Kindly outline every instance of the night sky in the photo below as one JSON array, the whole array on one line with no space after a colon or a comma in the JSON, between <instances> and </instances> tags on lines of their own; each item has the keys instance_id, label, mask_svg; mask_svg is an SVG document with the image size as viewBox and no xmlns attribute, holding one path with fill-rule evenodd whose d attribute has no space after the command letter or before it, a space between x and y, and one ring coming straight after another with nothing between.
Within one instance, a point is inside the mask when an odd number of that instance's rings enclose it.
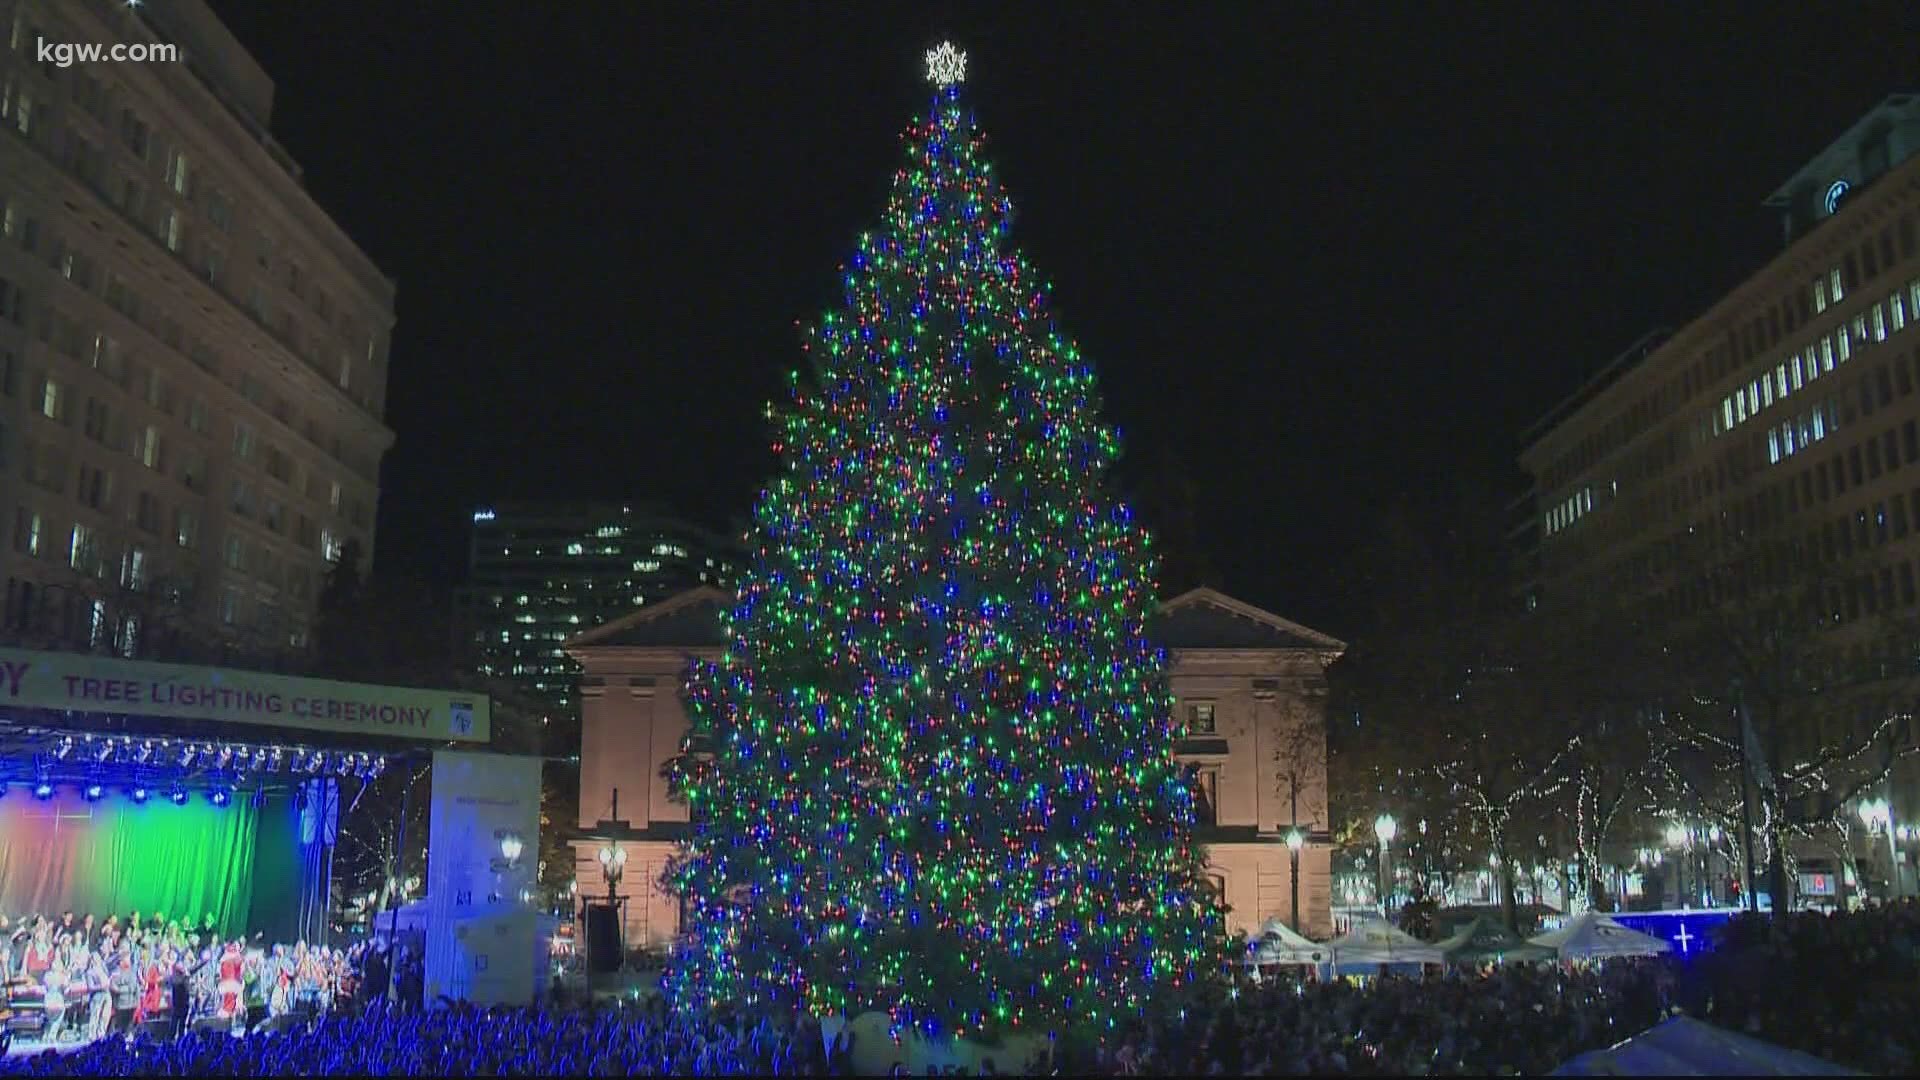
<instances>
[{"instance_id":1,"label":"night sky","mask_svg":"<svg viewBox=\"0 0 1920 1080\"><path fill-rule=\"evenodd\" d=\"M1195 13L1157 5L799 5L269 3L214 0L216 10L278 83L274 131L305 169L310 191L399 284L388 419L399 440L385 461L378 567L446 585L463 572L469 510L499 497L565 495L661 500L715 526L744 515L772 463L760 410L800 355L795 327L838 299L837 268L880 214L905 122L928 105L921 53L949 35L969 54L969 92L1018 213L1014 239L1055 283L1058 314L1096 367L1129 451L1123 478L1186 474L1199 503L1193 540L1231 593L1338 634L1359 616L1342 586L1381 511L1400 494L1470 482L1523 489L1514 461L1523 429L1649 328L1683 323L1780 250L1780 224L1759 201L1886 94L1920 89L1920 24L1901 8L1812 5L1759 19L1730 4L1655 26L1568 18L1557 5L1416 18L1390 9L1348 17L1323 6L1211 5Z\"/></svg>"}]
</instances>

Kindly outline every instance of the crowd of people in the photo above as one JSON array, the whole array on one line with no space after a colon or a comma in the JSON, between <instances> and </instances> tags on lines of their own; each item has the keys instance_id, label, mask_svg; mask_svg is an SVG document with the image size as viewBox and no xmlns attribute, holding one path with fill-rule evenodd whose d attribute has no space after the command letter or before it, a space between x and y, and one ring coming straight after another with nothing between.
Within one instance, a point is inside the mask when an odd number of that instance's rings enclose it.
<instances>
[{"instance_id":1,"label":"crowd of people","mask_svg":"<svg viewBox=\"0 0 1920 1080\"><path fill-rule=\"evenodd\" d=\"M53 1048L142 1031L177 1037L200 1023L235 1032L253 1031L291 1017L308 1018L352 1005L357 998L385 992L388 979L386 957L362 944L346 950L300 942L267 946L258 940L222 939L210 915L197 923L135 913L98 919L66 912L57 918L30 916L15 920L0 914L0 980L13 1021L0 1043L26 1030L38 1044Z\"/></svg>"},{"instance_id":2,"label":"crowd of people","mask_svg":"<svg viewBox=\"0 0 1920 1080\"><path fill-rule=\"evenodd\" d=\"M1220 987L1216 996L1160 1021L1133 1026L1089 1047L1062 1042L1037 1061L980 1062L979 1073L1094 1075L1514 1075L1546 1073L1578 1054L1617 1043L1678 1012L1874 1072L1920 1072L1920 996L1910 992L1920 971L1920 906L1909 904L1852 914L1795 914L1776 921L1736 918L1715 950L1699 956L1613 961L1590 967L1515 965L1401 977ZM319 1011L298 1023L241 1035L196 1031L172 1040L147 1032L67 1051L16 1057L0 1070L23 1075L720 1075L849 1076L853 1055L844 1035L828 1045L813 1022L732 1014L695 1021L671 1012L659 998L639 1007L482 1009L448 1003L424 1010L365 996L355 1008Z\"/></svg>"}]
</instances>

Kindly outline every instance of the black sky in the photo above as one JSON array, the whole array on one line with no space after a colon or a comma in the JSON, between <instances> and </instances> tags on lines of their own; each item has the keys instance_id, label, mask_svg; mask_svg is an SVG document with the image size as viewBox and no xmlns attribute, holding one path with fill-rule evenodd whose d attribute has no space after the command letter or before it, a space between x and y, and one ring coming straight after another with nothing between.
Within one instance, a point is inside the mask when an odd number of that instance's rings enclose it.
<instances>
[{"instance_id":1,"label":"black sky","mask_svg":"<svg viewBox=\"0 0 1920 1080\"><path fill-rule=\"evenodd\" d=\"M1688 5L1688 21L1595 17L1552 6L1350 10L1310 5L814 5L213 2L279 85L274 126L323 204L400 285L388 420L399 438L385 465L379 539L381 569L445 582L460 575L468 510L498 497L562 494L660 499L717 524L745 512L770 462L760 410L799 355L793 326L836 298L837 267L880 212L904 123L927 104L920 53L947 35L970 53L969 91L1019 213L1015 239L1054 282L1061 317L1096 366L1134 462L1177 454L1201 495L1200 538L1231 592L1338 633L1355 617L1339 586L1378 512L1402 490L1431 490L1475 477L1512 485L1519 432L1648 328L1684 322L1779 250L1779 224L1758 202L1885 94L1920 89L1916 17L1899 7Z\"/></svg>"}]
</instances>

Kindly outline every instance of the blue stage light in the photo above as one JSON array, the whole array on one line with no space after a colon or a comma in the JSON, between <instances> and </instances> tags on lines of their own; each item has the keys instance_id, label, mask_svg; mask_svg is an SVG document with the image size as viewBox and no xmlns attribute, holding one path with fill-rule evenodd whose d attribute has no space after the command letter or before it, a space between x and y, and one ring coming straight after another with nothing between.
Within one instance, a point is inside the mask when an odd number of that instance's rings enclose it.
<instances>
[{"instance_id":1,"label":"blue stage light","mask_svg":"<svg viewBox=\"0 0 1920 1080\"><path fill-rule=\"evenodd\" d=\"M177 806L185 804L188 798L188 795L185 789L176 783L172 788L169 794L170 800Z\"/></svg>"},{"instance_id":2,"label":"blue stage light","mask_svg":"<svg viewBox=\"0 0 1920 1080\"><path fill-rule=\"evenodd\" d=\"M42 800L50 799L54 793L54 788L52 784L46 781L42 780L35 785L34 792L35 797Z\"/></svg>"},{"instance_id":3,"label":"blue stage light","mask_svg":"<svg viewBox=\"0 0 1920 1080\"><path fill-rule=\"evenodd\" d=\"M210 801L217 807L226 807L229 803L231 797L229 791L225 788L214 788L209 794Z\"/></svg>"},{"instance_id":4,"label":"blue stage light","mask_svg":"<svg viewBox=\"0 0 1920 1080\"><path fill-rule=\"evenodd\" d=\"M130 795L135 803L144 804L148 799L150 794L147 788L143 786L137 786L130 790Z\"/></svg>"},{"instance_id":5,"label":"blue stage light","mask_svg":"<svg viewBox=\"0 0 1920 1080\"><path fill-rule=\"evenodd\" d=\"M97 783L89 783L84 789L83 793L86 800L91 802L100 800L103 795L103 786Z\"/></svg>"}]
</instances>

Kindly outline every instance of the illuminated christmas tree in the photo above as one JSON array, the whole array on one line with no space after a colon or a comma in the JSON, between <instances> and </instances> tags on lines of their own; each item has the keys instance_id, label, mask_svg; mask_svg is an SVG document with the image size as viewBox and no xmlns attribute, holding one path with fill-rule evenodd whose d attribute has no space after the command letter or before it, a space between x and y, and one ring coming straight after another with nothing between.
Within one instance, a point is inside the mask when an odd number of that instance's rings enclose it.
<instances>
[{"instance_id":1,"label":"illuminated christmas tree","mask_svg":"<svg viewBox=\"0 0 1920 1080\"><path fill-rule=\"evenodd\" d=\"M933 1035L1109 1028L1221 971L1221 916L1202 883L1189 791L1171 755L1175 731L1163 654L1145 639L1154 570L1145 534L1107 490L1106 475L1120 449L1114 432L1100 423L1093 371L1051 316L1048 288L1007 241L1011 213L961 95L965 56L944 45L927 56L936 90L930 118L910 126L884 219L843 268L845 302L806 334L810 370L793 374L790 404L771 413L781 469L756 506L753 560L726 621L729 645L719 662L696 670L688 686L694 742L713 751L679 777L696 829L670 881L689 900L687 933L671 984L684 1008L732 1002L852 1016L875 1008Z\"/></svg>"}]
</instances>

